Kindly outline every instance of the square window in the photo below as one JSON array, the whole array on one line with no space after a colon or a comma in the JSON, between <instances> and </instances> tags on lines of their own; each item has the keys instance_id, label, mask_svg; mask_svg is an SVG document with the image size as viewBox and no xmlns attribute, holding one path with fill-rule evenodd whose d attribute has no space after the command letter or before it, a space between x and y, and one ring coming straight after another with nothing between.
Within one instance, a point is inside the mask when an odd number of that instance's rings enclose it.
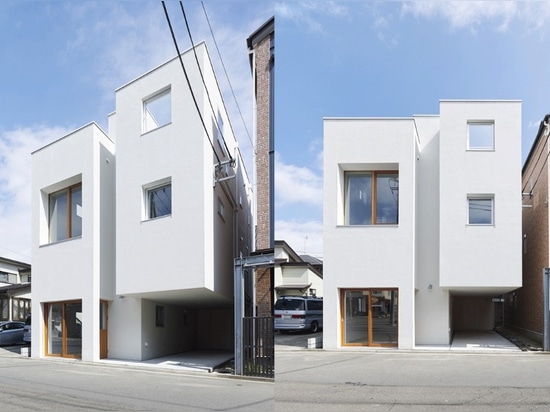
<instances>
[{"instance_id":1,"label":"square window","mask_svg":"<svg viewBox=\"0 0 550 412\"><path fill-rule=\"evenodd\" d=\"M366 171L364 172L347 172L345 175L345 186L346 190L345 205L345 225L398 224L398 205L399 179L397 171Z\"/></svg>"},{"instance_id":2,"label":"square window","mask_svg":"<svg viewBox=\"0 0 550 412\"><path fill-rule=\"evenodd\" d=\"M494 150L494 123L490 122L473 122L468 124L468 150Z\"/></svg>"},{"instance_id":3,"label":"square window","mask_svg":"<svg viewBox=\"0 0 550 412\"><path fill-rule=\"evenodd\" d=\"M171 183L160 185L146 189L145 193L146 197L146 205L147 219L152 219L164 216L171 215Z\"/></svg>"},{"instance_id":4,"label":"square window","mask_svg":"<svg viewBox=\"0 0 550 412\"><path fill-rule=\"evenodd\" d=\"M146 133L170 123L171 121L171 90L167 89L148 99L144 100L143 105L143 133Z\"/></svg>"},{"instance_id":5,"label":"square window","mask_svg":"<svg viewBox=\"0 0 550 412\"><path fill-rule=\"evenodd\" d=\"M468 197L468 225L492 225L494 220L494 199L490 197Z\"/></svg>"},{"instance_id":6,"label":"square window","mask_svg":"<svg viewBox=\"0 0 550 412\"><path fill-rule=\"evenodd\" d=\"M71 238L82 236L82 185L78 184L56 192L49 195L49 242L52 243Z\"/></svg>"}]
</instances>

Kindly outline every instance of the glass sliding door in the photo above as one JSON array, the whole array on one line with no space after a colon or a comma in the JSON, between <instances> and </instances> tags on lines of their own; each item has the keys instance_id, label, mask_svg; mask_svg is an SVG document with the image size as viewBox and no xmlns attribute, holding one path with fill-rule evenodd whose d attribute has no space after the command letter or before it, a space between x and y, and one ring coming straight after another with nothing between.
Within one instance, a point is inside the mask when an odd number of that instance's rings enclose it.
<instances>
[{"instance_id":1,"label":"glass sliding door","mask_svg":"<svg viewBox=\"0 0 550 412\"><path fill-rule=\"evenodd\" d=\"M82 302L74 302L65 304L65 321L66 337L65 341L66 349L66 354L75 357L80 357L82 350Z\"/></svg>"},{"instance_id":2,"label":"glass sliding door","mask_svg":"<svg viewBox=\"0 0 550 412\"><path fill-rule=\"evenodd\" d=\"M369 292L371 296L372 320L372 345L397 346L397 291L393 290L373 290Z\"/></svg>"},{"instance_id":3,"label":"glass sliding door","mask_svg":"<svg viewBox=\"0 0 550 412\"><path fill-rule=\"evenodd\" d=\"M80 358L82 351L82 301L71 301L67 302L49 303L45 304L47 345L46 350L46 355L74 358Z\"/></svg>"},{"instance_id":4,"label":"glass sliding door","mask_svg":"<svg viewBox=\"0 0 550 412\"><path fill-rule=\"evenodd\" d=\"M55 304L49 304L47 312L47 355L62 355L62 304L57 303Z\"/></svg>"},{"instance_id":5,"label":"glass sliding door","mask_svg":"<svg viewBox=\"0 0 550 412\"><path fill-rule=\"evenodd\" d=\"M398 289L349 289L341 291L342 346L398 346L398 299Z\"/></svg>"},{"instance_id":6,"label":"glass sliding door","mask_svg":"<svg viewBox=\"0 0 550 412\"><path fill-rule=\"evenodd\" d=\"M368 331L369 327L368 308L368 295L363 291L349 290L351 291L344 291L345 300L344 321L344 344L355 345L368 345Z\"/></svg>"}]
</instances>

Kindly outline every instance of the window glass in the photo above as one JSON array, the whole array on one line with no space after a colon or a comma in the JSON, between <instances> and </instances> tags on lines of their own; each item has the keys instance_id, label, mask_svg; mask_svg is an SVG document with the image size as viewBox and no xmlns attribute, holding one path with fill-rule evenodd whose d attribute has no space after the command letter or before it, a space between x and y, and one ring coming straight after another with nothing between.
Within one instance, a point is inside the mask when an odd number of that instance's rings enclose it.
<instances>
[{"instance_id":1,"label":"window glass","mask_svg":"<svg viewBox=\"0 0 550 412\"><path fill-rule=\"evenodd\" d=\"M50 211L50 223L49 227L50 233L50 242L55 242L69 238L68 237L68 224L69 222L67 212L68 198L68 194L67 190L63 190L63 191L56 193L50 195L49 209Z\"/></svg>"},{"instance_id":2,"label":"window glass","mask_svg":"<svg viewBox=\"0 0 550 412\"><path fill-rule=\"evenodd\" d=\"M372 223L372 174L369 172L365 173L349 173L347 176L347 200L346 204L347 208L346 212L347 222L348 225L368 225Z\"/></svg>"},{"instance_id":3,"label":"window glass","mask_svg":"<svg viewBox=\"0 0 550 412\"><path fill-rule=\"evenodd\" d=\"M165 125L171 122L171 90L167 90L143 102L143 132L145 133Z\"/></svg>"},{"instance_id":4,"label":"window glass","mask_svg":"<svg viewBox=\"0 0 550 412\"><path fill-rule=\"evenodd\" d=\"M376 222L379 224L398 224L398 177L397 173L384 173L382 174L377 174L376 179L377 184L376 197Z\"/></svg>"},{"instance_id":5,"label":"window glass","mask_svg":"<svg viewBox=\"0 0 550 412\"><path fill-rule=\"evenodd\" d=\"M468 223L472 225L488 225L493 224L493 198L469 198L468 201Z\"/></svg>"},{"instance_id":6,"label":"window glass","mask_svg":"<svg viewBox=\"0 0 550 412\"><path fill-rule=\"evenodd\" d=\"M71 191L71 237L77 237L82 235L82 190L81 186L77 186L79 187L74 187Z\"/></svg>"},{"instance_id":7,"label":"window glass","mask_svg":"<svg viewBox=\"0 0 550 412\"><path fill-rule=\"evenodd\" d=\"M171 215L171 184L165 185L153 188L147 190L148 218L150 219L167 215Z\"/></svg>"},{"instance_id":8,"label":"window glass","mask_svg":"<svg viewBox=\"0 0 550 412\"><path fill-rule=\"evenodd\" d=\"M477 150L494 150L494 123L468 123L468 149Z\"/></svg>"},{"instance_id":9,"label":"window glass","mask_svg":"<svg viewBox=\"0 0 550 412\"><path fill-rule=\"evenodd\" d=\"M349 172L345 174L346 187L345 224L352 225L393 224L398 224L398 203L399 183L398 172L381 172L374 171L370 172Z\"/></svg>"},{"instance_id":10,"label":"window glass","mask_svg":"<svg viewBox=\"0 0 550 412\"><path fill-rule=\"evenodd\" d=\"M61 241L70 238L82 236L82 185L78 184L49 195L49 243Z\"/></svg>"}]
</instances>

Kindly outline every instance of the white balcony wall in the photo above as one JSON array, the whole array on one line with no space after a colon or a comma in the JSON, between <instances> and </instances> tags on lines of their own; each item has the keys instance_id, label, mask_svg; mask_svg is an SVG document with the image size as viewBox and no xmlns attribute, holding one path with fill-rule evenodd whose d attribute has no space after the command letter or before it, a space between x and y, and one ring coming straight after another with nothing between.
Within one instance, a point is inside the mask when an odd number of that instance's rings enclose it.
<instances>
[{"instance_id":1,"label":"white balcony wall","mask_svg":"<svg viewBox=\"0 0 550 412\"><path fill-rule=\"evenodd\" d=\"M324 348L339 348L341 336L339 290L347 288L399 288L399 348L412 348L414 344L414 299L415 229L414 225L415 207L415 145L413 119L331 119L324 121L324 288L324 329L332 332L324 334ZM355 170L399 170L399 223L395 225L344 226L344 172Z\"/></svg>"}]
</instances>

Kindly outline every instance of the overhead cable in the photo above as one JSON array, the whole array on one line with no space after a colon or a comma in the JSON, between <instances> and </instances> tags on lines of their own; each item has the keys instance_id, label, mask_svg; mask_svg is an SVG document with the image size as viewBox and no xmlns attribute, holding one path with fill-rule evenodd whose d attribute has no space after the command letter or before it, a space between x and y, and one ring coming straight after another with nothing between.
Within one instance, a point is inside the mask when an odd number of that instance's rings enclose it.
<instances>
[{"instance_id":1,"label":"overhead cable","mask_svg":"<svg viewBox=\"0 0 550 412\"><path fill-rule=\"evenodd\" d=\"M209 18L202 0L201 3L213 40L220 60L227 80L234 99L244 127L249 141L255 153L255 150L253 142L239 105L233 88L222 57L214 34L210 22Z\"/></svg>"},{"instance_id":2,"label":"overhead cable","mask_svg":"<svg viewBox=\"0 0 550 412\"><path fill-rule=\"evenodd\" d=\"M216 113L213 106L208 87L207 86L201 68L196 51L195 46L190 29L182 1L180 1L180 7L183 15L187 30L190 41L199 72L204 88L206 92L210 107L212 112L216 127L222 138L223 143L230 159L230 160L234 160L232 156L227 145L226 141L218 121Z\"/></svg>"},{"instance_id":3,"label":"overhead cable","mask_svg":"<svg viewBox=\"0 0 550 412\"><path fill-rule=\"evenodd\" d=\"M195 96L183 61L175 35L164 0L162 2L165 15L171 34L176 51L184 74L192 97L198 114L202 124L204 130L206 134L218 163L222 162L221 161L216 151L205 123Z\"/></svg>"}]
</instances>

